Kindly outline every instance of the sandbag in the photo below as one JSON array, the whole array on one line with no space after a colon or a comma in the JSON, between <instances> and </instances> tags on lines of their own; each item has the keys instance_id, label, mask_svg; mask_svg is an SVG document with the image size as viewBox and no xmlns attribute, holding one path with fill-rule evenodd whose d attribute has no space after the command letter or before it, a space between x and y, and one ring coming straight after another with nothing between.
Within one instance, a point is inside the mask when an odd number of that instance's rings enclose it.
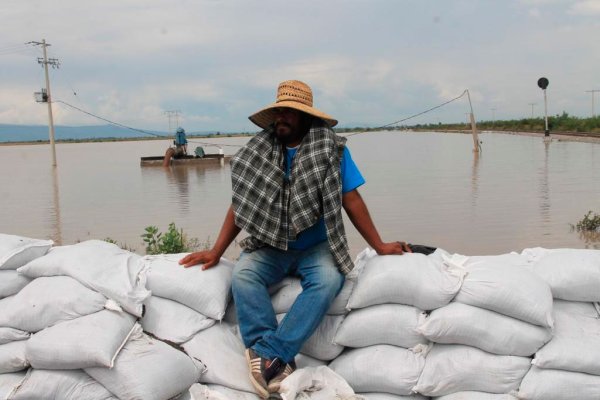
<instances>
[{"instance_id":1,"label":"sandbag","mask_svg":"<svg viewBox=\"0 0 600 400\"><path fill-rule=\"evenodd\" d=\"M60 323L35 333L27 342L27 357L33 368L42 369L80 369L90 367L102 366L112 368L117 355L131 334L135 323L135 317L127 313L108 310L104 310L72 320Z\"/></svg>"},{"instance_id":2,"label":"sandbag","mask_svg":"<svg viewBox=\"0 0 600 400\"><path fill-rule=\"evenodd\" d=\"M26 369L29 365L26 355L26 341L16 341L0 345L0 374L15 372Z\"/></svg>"},{"instance_id":3,"label":"sandbag","mask_svg":"<svg viewBox=\"0 0 600 400\"><path fill-rule=\"evenodd\" d=\"M471 257L454 255L446 262L458 268L465 268L467 275L454 301L493 311L537 325L548 327L552 328L552 294L547 283L528 269L519 265L511 265L506 263L507 257L487 257L476 262L470 261Z\"/></svg>"},{"instance_id":4,"label":"sandbag","mask_svg":"<svg viewBox=\"0 0 600 400\"><path fill-rule=\"evenodd\" d=\"M19 372L0 374L0 399L7 399L9 395L19 387L24 380L27 374L27 371L19 371Z\"/></svg>"},{"instance_id":5,"label":"sandbag","mask_svg":"<svg viewBox=\"0 0 600 400\"><path fill-rule=\"evenodd\" d=\"M580 249L553 249L533 248L523 250L523 254L530 257L531 262L530 268L550 285L554 298L572 301L595 302L600 302L600 259L600 250Z\"/></svg>"},{"instance_id":6,"label":"sandbag","mask_svg":"<svg viewBox=\"0 0 600 400\"><path fill-rule=\"evenodd\" d=\"M253 393L240 391L219 385L210 384L204 385L197 383L190 387L188 400L260 400L260 398L257 394ZM186 396L182 398L178 398L177 400L185 400Z\"/></svg>"},{"instance_id":7,"label":"sandbag","mask_svg":"<svg viewBox=\"0 0 600 400\"><path fill-rule=\"evenodd\" d=\"M143 271L144 266L139 255L120 248L114 244L99 240L90 240L73 245L54 247L46 255L35 260L20 268L18 272L33 278L65 275L75 279L87 287L102 294L106 297L115 301L128 312L137 316L142 316L142 302L151 294L145 287L145 275Z\"/></svg>"},{"instance_id":8,"label":"sandbag","mask_svg":"<svg viewBox=\"0 0 600 400\"><path fill-rule=\"evenodd\" d=\"M144 263L148 267L147 280L147 287L151 290L153 295L177 301L212 319L221 320L224 315L230 295L230 291L233 268L234 264L222 257L218 265L203 271L199 265L187 268L180 266L177 262L189 253L185 253L144 257Z\"/></svg>"},{"instance_id":9,"label":"sandbag","mask_svg":"<svg viewBox=\"0 0 600 400\"><path fill-rule=\"evenodd\" d=\"M519 400L598 400L600 397L600 376L593 375L575 372L547 369L543 369L533 366L525 376L521 384L518 394Z\"/></svg>"},{"instance_id":10,"label":"sandbag","mask_svg":"<svg viewBox=\"0 0 600 400\"><path fill-rule=\"evenodd\" d=\"M253 393L255 392L249 378L249 372L245 355L245 348L241 340L236 334L236 327L225 323L221 323L213 326L196 334L191 340L183 344L183 348L190 356L200 360L206 365L207 371L200 378L199 382L223 385L234 389Z\"/></svg>"},{"instance_id":11,"label":"sandbag","mask_svg":"<svg viewBox=\"0 0 600 400\"><path fill-rule=\"evenodd\" d=\"M373 251L365 253L355 266L358 270L358 278L348 302L348 309L362 308L374 305L389 303L411 305L423 310L432 310L448 304L460 289L464 273L462 269L447 266L437 259L420 254L412 254L379 256Z\"/></svg>"},{"instance_id":12,"label":"sandbag","mask_svg":"<svg viewBox=\"0 0 600 400\"><path fill-rule=\"evenodd\" d=\"M303 345L299 352L321 360L328 361L333 359L336 357L343 351L344 347L338 344L334 343L334 337L337 330L345 317L341 315L325 315L313 333ZM276 317L279 323L285 316L285 314L278 314Z\"/></svg>"},{"instance_id":13,"label":"sandbag","mask_svg":"<svg viewBox=\"0 0 600 400\"><path fill-rule=\"evenodd\" d=\"M297 297L302 292L301 279L294 277L288 277L283 280L279 288L271 297L273 308L276 314L288 312ZM333 301L327 312L328 315L341 315L347 313L346 306L354 285L354 281L351 279L346 279L340 292Z\"/></svg>"},{"instance_id":14,"label":"sandbag","mask_svg":"<svg viewBox=\"0 0 600 400\"><path fill-rule=\"evenodd\" d=\"M417 394L404 396L400 395L395 395L387 393L375 393L371 392L369 393L356 393L362 396L369 400L426 400L430 398Z\"/></svg>"},{"instance_id":15,"label":"sandbag","mask_svg":"<svg viewBox=\"0 0 600 400\"><path fill-rule=\"evenodd\" d=\"M295 357L295 361L298 369L309 367L316 367L324 365L328 365L326 364L329 362L314 358L302 353L300 353Z\"/></svg>"},{"instance_id":16,"label":"sandbag","mask_svg":"<svg viewBox=\"0 0 600 400\"><path fill-rule=\"evenodd\" d=\"M433 398L436 400L517 400L517 397L512 394L496 394L481 392L468 391L464 391L451 394Z\"/></svg>"},{"instance_id":17,"label":"sandbag","mask_svg":"<svg viewBox=\"0 0 600 400\"><path fill-rule=\"evenodd\" d=\"M151 296L146 300L145 307L145 313L140 322L144 331L150 333L156 337L161 339L180 344L189 340L197 333L214 325L216 321L205 316L186 306L171 300L155 296Z\"/></svg>"},{"instance_id":18,"label":"sandbag","mask_svg":"<svg viewBox=\"0 0 600 400\"><path fill-rule=\"evenodd\" d=\"M569 314L574 314L581 315L592 318L600 318L600 314L595 304L598 303L581 302L569 301L557 299L553 299L553 312L563 312Z\"/></svg>"},{"instance_id":19,"label":"sandbag","mask_svg":"<svg viewBox=\"0 0 600 400\"><path fill-rule=\"evenodd\" d=\"M347 349L338 357L329 364L330 368L344 379L357 392L382 392L400 395L410 395L419 378L425 364L425 354L390 345L377 345L363 348Z\"/></svg>"},{"instance_id":20,"label":"sandbag","mask_svg":"<svg viewBox=\"0 0 600 400\"><path fill-rule=\"evenodd\" d=\"M507 356L494 355L473 347L458 345L435 344L428 354L423 371L414 390L426 396L439 396L446 395L461 391L477 391L502 394L518 389L520 383L530 366L530 359L525 357Z\"/></svg>"},{"instance_id":21,"label":"sandbag","mask_svg":"<svg viewBox=\"0 0 600 400\"><path fill-rule=\"evenodd\" d=\"M422 311L414 307L397 304L382 304L354 310L348 314L337 331L334 340L337 344L349 347L365 347L380 344L387 344L401 347L410 348L419 344L425 344L429 341L417 331L417 324Z\"/></svg>"},{"instance_id":22,"label":"sandbag","mask_svg":"<svg viewBox=\"0 0 600 400\"><path fill-rule=\"evenodd\" d=\"M48 370L30 369L23 383L9 398L9 400L59 399L62 400L117 400L109 391L84 372L80 370Z\"/></svg>"},{"instance_id":23,"label":"sandbag","mask_svg":"<svg viewBox=\"0 0 600 400\"><path fill-rule=\"evenodd\" d=\"M32 335L28 332L27 332L13 328L4 327L0 327L0 345L14 341L27 340Z\"/></svg>"},{"instance_id":24,"label":"sandbag","mask_svg":"<svg viewBox=\"0 0 600 400\"><path fill-rule=\"evenodd\" d=\"M297 370L283 381L279 391L283 400L294 400L298 398L302 399L321 400L341 399L350 400L365 400L364 397L355 395L353 390L344 379L329 368L325 366Z\"/></svg>"},{"instance_id":25,"label":"sandbag","mask_svg":"<svg viewBox=\"0 0 600 400\"><path fill-rule=\"evenodd\" d=\"M100 294L84 286L72 278L65 276L57 276L55 277L44 277L35 279L25 287L16 295L0 300L0 326L11 327L30 332L36 332L60 322L101 311L108 304L106 298Z\"/></svg>"},{"instance_id":26,"label":"sandbag","mask_svg":"<svg viewBox=\"0 0 600 400\"><path fill-rule=\"evenodd\" d=\"M0 299L13 295L17 293L31 281L32 279L23 275L19 274L16 270L0 270Z\"/></svg>"},{"instance_id":27,"label":"sandbag","mask_svg":"<svg viewBox=\"0 0 600 400\"><path fill-rule=\"evenodd\" d=\"M448 305L433 311L428 317L422 316L417 330L430 340L437 343L452 344L461 344L476 347L490 353L501 355L530 356L551 339L552 333L550 329L529 323L488 310L456 302L452 302Z\"/></svg>"},{"instance_id":28,"label":"sandbag","mask_svg":"<svg viewBox=\"0 0 600 400\"><path fill-rule=\"evenodd\" d=\"M50 248L53 244L53 240L42 240L13 235L4 234L0 233L0 270L14 270L39 257L43 256Z\"/></svg>"},{"instance_id":29,"label":"sandbag","mask_svg":"<svg viewBox=\"0 0 600 400\"><path fill-rule=\"evenodd\" d=\"M88 374L121 400L132 400L136 399L153 400L162 400L171 398L187 390L193 383L197 382L205 368L199 360L194 360L183 352L176 349L163 342L149 337L142 332L141 326L136 325L137 329L118 355L113 368L96 367L84 369Z\"/></svg>"},{"instance_id":30,"label":"sandbag","mask_svg":"<svg viewBox=\"0 0 600 400\"><path fill-rule=\"evenodd\" d=\"M554 338L537 352L532 363L538 367L548 369L554 369L600 375L600 319L587 317L586 316L555 311L554 313L555 321Z\"/></svg>"}]
</instances>

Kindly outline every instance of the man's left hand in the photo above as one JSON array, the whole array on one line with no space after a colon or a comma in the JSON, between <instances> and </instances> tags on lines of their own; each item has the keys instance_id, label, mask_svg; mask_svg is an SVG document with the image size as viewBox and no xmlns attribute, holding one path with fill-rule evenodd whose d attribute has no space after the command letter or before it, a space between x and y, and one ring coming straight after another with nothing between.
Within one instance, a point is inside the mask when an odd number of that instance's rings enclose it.
<instances>
[{"instance_id":1,"label":"man's left hand","mask_svg":"<svg viewBox=\"0 0 600 400\"><path fill-rule=\"evenodd\" d=\"M375 249L378 255L401 255L405 252L413 253L409 246L406 242L397 241L395 242L383 243Z\"/></svg>"}]
</instances>

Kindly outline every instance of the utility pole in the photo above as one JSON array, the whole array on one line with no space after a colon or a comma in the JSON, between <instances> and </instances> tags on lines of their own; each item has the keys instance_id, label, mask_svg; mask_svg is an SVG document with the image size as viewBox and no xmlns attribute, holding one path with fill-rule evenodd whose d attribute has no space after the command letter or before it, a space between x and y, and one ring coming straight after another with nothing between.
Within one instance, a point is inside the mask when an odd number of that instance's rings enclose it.
<instances>
[{"instance_id":1,"label":"utility pole","mask_svg":"<svg viewBox=\"0 0 600 400\"><path fill-rule=\"evenodd\" d=\"M533 119L533 106L534 106L538 103L529 103L529 104L531 107L531 119Z\"/></svg>"},{"instance_id":2,"label":"utility pole","mask_svg":"<svg viewBox=\"0 0 600 400\"><path fill-rule=\"evenodd\" d=\"M473 152L478 154L480 149L480 145L478 137L478 134L476 126L475 118L469 92L468 89L464 90L466 91L469 103L470 109L469 117L471 126L472 134L473 138L474 146Z\"/></svg>"},{"instance_id":3,"label":"utility pole","mask_svg":"<svg viewBox=\"0 0 600 400\"><path fill-rule=\"evenodd\" d=\"M495 114L496 108L491 108L492 114L492 123L495 124Z\"/></svg>"},{"instance_id":4,"label":"utility pole","mask_svg":"<svg viewBox=\"0 0 600 400\"><path fill-rule=\"evenodd\" d=\"M595 116L594 100L595 94L596 92L600 92L600 90L588 90L587 93L591 93L592 99L592 118L595 118L596 114Z\"/></svg>"},{"instance_id":5,"label":"utility pole","mask_svg":"<svg viewBox=\"0 0 600 400\"><path fill-rule=\"evenodd\" d=\"M52 166L55 167L57 166L55 146L55 135L52 110L52 102L48 69L48 65L50 65L54 68L59 68L60 64L59 60L55 58L47 59L47 47L51 45L47 43L44 38L41 42L31 41L26 44L38 45L42 47L43 51L43 58L38 58L38 63L43 65L45 72L46 91L45 100L48 108L49 128L49 136L52 154Z\"/></svg>"},{"instance_id":6,"label":"utility pole","mask_svg":"<svg viewBox=\"0 0 600 400\"><path fill-rule=\"evenodd\" d=\"M179 116L181 112L180 110L167 110L169 111L165 111L165 113L168 117L169 125L169 133L174 132L177 127L179 127ZM172 117L175 117L176 122L175 124L176 128L172 130L172 126L171 121L172 121Z\"/></svg>"}]
</instances>

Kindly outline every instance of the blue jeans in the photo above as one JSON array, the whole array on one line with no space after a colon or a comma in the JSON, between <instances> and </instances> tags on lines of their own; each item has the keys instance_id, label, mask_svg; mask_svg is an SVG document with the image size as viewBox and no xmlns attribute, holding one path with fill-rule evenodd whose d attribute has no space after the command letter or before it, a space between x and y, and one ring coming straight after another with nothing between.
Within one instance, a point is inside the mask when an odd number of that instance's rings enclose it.
<instances>
[{"instance_id":1,"label":"blue jeans","mask_svg":"<svg viewBox=\"0 0 600 400\"><path fill-rule=\"evenodd\" d=\"M264 247L249 253L243 251L233 273L232 288L240 330L246 348L252 348L259 356L269 359L279 358L287 364L292 361L303 345L316 329L343 285L345 277L338 269L326 241L305 250L297 250L291 249L284 251L269 247ZM281 281L288 275L300 276L303 290L279 325L276 318L268 291L268 287Z\"/></svg>"}]
</instances>

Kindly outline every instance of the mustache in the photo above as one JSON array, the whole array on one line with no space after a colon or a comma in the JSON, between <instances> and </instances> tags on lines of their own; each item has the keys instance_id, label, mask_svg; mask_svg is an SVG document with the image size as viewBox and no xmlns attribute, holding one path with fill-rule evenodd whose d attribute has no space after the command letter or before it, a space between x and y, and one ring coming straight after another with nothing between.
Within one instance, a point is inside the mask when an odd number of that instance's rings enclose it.
<instances>
[{"instance_id":1,"label":"mustache","mask_svg":"<svg viewBox=\"0 0 600 400\"><path fill-rule=\"evenodd\" d=\"M283 122L278 122L276 123L275 123L274 127L277 128L280 126L284 126L289 128L290 129L291 129L291 125L287 124L289 123Z\"/></svg>"}]
</instances>

